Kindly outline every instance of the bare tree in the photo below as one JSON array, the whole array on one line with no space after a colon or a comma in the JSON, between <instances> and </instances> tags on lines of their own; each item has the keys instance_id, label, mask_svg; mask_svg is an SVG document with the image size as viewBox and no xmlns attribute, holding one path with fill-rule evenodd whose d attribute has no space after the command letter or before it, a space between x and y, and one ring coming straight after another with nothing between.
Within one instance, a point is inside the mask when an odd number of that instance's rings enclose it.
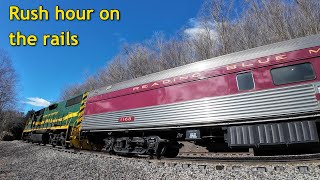
<instances>
[{"instance_id":1,"label":"bare tree","mask_svg":"<svg viewBox=\"0 0 320 180\"><path fill-rule=\"evenodd\" d=\"M153 63L154 68L153 66L154 71L160 71L180 66L194 62L194 58L191 54L188 41L179 39L177 38L167 39L166 40L164 36L158 36L158 34L155 34L151 41L152 43L150 45L155 53Z\"/></svg>"},{"instance_id":2,"label":"bare tree","mask_svg":"<svg viewBox=\"0 0 320 180\"><path fill-rule=\"evenodd\" d=\"M7 123L10 120L5 118L6 112L11 109L14 109L14 107L16 100L16 92L17 76L15 71L12 65L11 60L7 53L2 50L0 50L0 131L2 126Z\"/></svg>"},{"instance_id":3,"label":"bare tree","mask_svg":"<svg viewBox=\"0 0 320 180\"><path fill-rule=\"evenodd\" d=\"M127 65L125 60L122 56L118 55L119 56L114 57L105 69L100 70L98 73L99 86L101 87L124 81L129 79L130 74L129 74Z\"/></svg>"},{"instance_id":4,"label":"bare tree","mask_svg":"<svg viewBox=\"0 0 320 180\"><path fill-rule=\"evenodd\" d=\"M202 9L204 15L208 14L209 18L205 16L207 20L212 22L214 30L218 33L217 39L220 46L219 52L222 52L218 54L225 54L230 53L229 47L231 44L228 32L228 26L232 21L231 16L232 12L231 12L234 8L233 4L233 0L209 0L205 2L204 9ZM211 23L206 23L209 24Z\"/></svg>"},{"instance_id":5,"label":"bare tree","mask_svg":"<svg viewBox=\"0 0 320 180\"><path fill-rule=\"evenodd\" d=\"M126 59L126 62L129 74L130 74L130 78L135 78L139 77L156 72L158 68L156 67L157 63L155 59L151 50L141 44L136 44L132 45L126 46L123 48L123 52Z\"/></svg>"},{"instance_id":6,"label":"bare tree","mask_svg":"<svg viewBox=\"0 0 320 180\"><path fill-rule=\"evenodd\" d=\"M204 7L202 15L208 22L214 24L212 28L217 34L217 38L216 47L220 47L216 54L220 55L255 47L290 39L319 33L320 25L320 1L316 0L310 0L306 1L302 0L259 0L245 1L240 15L237 15L237 9L233 8L233 0L228 0L224 1L220 0L208 0Z\"/></svg>"},{"instance_id":7,"label":"bare tree","mask_svg":"<svg viewBox=\"0 0 320 180\"><path fill-rule=\"evenodd\" d=\"M292 8L290 16L291 15L292 17L290 23L295 23L292 27L292 31L294 32L295 37L299 37L314 34L319 34L320 32L320 22L319 24L320 16L320 1L318 0L307 0L309 1L303 0L294 0L294 4Z\"/></svg>"},{"instance_id":8,"label":"bare tree","mask_svg":"<svg viewBox=\"0 0 320 180\"><path fill-rule=\"evenodd\" d=\"M193 62L211 58L217 56L219 51L217 51L218 48L217 43L218 41L217 32L215 32L213 23L204 18L200 18L198 21L198 29L197 33L196 33L191 36L185 36L184 39L184 46L188 48L185 52L192 52L193 54Z\"/></svg>"},{"instance_id":9,"label":"bare tree","mask_svg":"<svg viewBox=\"0 0 320 180\"><path fill-rule=\"evenodd\" d=\"M61 91L59 100L66 100L74 96L82 93L86 91L83 88L82 90L82 86L78 84L70 84L72 85L68 85L64 87Z\"/></svg>"},{"instance_id":10,"label":"bare tree","mask_svg":"<svg viewBox=\"0 0 320 180\"><path fill-rule=\"evenodd\" d=\"M15 70L14 70L12 65L11 60L7 54L4 51L0 50L0 111L6 110L8 108L12 107L12 106L15 102L16 94L16 90L17 76Z\"/></svg>"}]
</instances>

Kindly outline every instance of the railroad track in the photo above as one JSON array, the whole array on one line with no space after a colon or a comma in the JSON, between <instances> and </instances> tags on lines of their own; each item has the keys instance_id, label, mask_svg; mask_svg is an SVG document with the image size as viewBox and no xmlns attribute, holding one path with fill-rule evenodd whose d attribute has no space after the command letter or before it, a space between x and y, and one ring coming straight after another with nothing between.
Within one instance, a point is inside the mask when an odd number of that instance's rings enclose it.
<instances>
[{"instance_id":1,"label":"railroad track","mask_svg":"<svg viewBox=\"0 0 320 180\"><path fill-rule=\"evenodd\" d=\"M240 156L233 153L235 155L231 156L222 156L202 157L198 157L200 156L194 157L177 157L180 159L184 159L192 161L198 161L217 162L294 162L309 161L320 160L320 153L314 154L291 155L287 155L269 156Z\"/></svg>"},{"instance_id":2,"label":"railroad track","mask_svg":"<svg viewBox=\"0 0 320 180\"><path fill-rule=\"evenodd\" d=\"M212 163L223 162L230 163L234 162L249 163L257 163L261 164L269 162L295 162L316 161L320 161L320 153L311 154L291 155L266 156L254 156L250 153L242 153L244 152L235 153L237 152L227 153L181 153L175 158L166 158L160 159L153 158L148 155L137 156L129 157L125 156L111 155L104 151L94 151L74 149L67 149L58 146L54 147L50 145L41 145L42 147L51 149L63 152L84 155L99 156L107 158L116 158L120 159L125 158L135 158L140 160L142 159L147 160L151 162L173 162L171 163L179 162L190 163ZM33 145L39 146L38 144Z\"/></svg>"}]
</instances>

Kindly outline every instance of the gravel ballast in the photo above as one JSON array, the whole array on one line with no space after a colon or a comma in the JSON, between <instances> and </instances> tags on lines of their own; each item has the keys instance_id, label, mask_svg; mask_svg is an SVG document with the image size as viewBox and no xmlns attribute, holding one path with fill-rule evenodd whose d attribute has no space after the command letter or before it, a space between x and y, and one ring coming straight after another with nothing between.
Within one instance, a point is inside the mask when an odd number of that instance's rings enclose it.
<instances>
[{"instance_id":1,"label":"gravel ballast","mask_svg":"<svg viewBox=\"0 0 320 180\"><path fill-rule=\"evenodd\" d=\"M20 141L14 141L8 142L0 141L0 179L320 179L320 161L280 163L218 163L173 162L131 158L127 158L115 156L105 156L88 153L71 153L36 145L30 144Z\"/></svg>"}]
</instances>

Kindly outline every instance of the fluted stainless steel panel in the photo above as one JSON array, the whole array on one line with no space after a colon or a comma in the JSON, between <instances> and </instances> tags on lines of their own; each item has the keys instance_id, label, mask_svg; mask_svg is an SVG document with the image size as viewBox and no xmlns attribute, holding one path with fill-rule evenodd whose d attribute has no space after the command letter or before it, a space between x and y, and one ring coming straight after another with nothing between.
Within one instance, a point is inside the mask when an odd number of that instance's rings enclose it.
<instances>
[{"instance_id":1,"label":"fluted stainless steel panel","mask_svg":"<svg viewBox=\"0 0 320 180\"><path fill-rule=\"evenodd\" d=\"M86 115L82 124L82 128L85 130L97 130L101 129L105 130L120 129L148 128L169 126L174 127L189 125L200 125L233 122L238 122L240 123L249 119L258 119L271 117L288 116L295 114L317 112L320 110L318 101L316 101L314 84L309 84L307 85L303 85L266 90L239 94L220 97L206 98L178 103L169 104L135 109L90 115ZM136 120L133 122L118 122L119 117L134 116Z\"/></svg>"},{"instance_id":2,"label":"fluted stainless steel panel","mask_svg":"<svg viewBox=\"0 0 320 180\"><path fill-rule=\"evenodd\" d=\"M282 42L272 44L251 49L222 56L217 57L174 68L145 76L122 82L115 84L111 86L104 87L90 92L89 97L95 96L97 95L115 91L122 89L136 86L160 80L166 79L172 77L183 75L190 73L198 72L223 66L230 64L267 56L292 51L298 50L310 47L319 46L320 44L320 34L299 38Z\"/></svg>"},{"instance_id":3,"label":"fluted stainless steel panel","mask_svg":"<svg viewBox=\"0 0 320 180\"><path fill-rule=\"evenodd\" d=\"M315 121L295 121L297 122L276 123L253 125L232 126L228 128L227 138L229 146L238 146L245 147L265 145L288 144L302 143L313 142L319 142L317 127Z\"/></svg>"}]
</instances>

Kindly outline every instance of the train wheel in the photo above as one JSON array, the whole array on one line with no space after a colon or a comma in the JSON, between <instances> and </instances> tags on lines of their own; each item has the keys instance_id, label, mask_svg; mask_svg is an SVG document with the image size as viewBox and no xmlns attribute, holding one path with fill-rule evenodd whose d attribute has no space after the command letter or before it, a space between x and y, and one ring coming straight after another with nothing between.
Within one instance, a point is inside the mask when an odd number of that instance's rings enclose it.
<instances>
[{"instance_id":1,"label":"train wheel","mask_svg":"<svg viewBox=\"0 0 320 180\"><path fill-rule=\"evenodd\" d=\"M64 139L60 141L62 147L67 148L65 149L69 149L69 143L66 142L66 139Z\"/></svg>"},{"instance_id":2,"label":"train wheel","mask_svg":"<svg viewBox=\"0 0 320 180\"><path fill-rule=\"evenodd\" d=\"M160 161L161 157L161 155L162 157L165 153L167 149L166 145L164 143L160 143L158 146L156 153L157 160L158 158Z\"/></svg>"},{"instance_id":3,"label":"train wheel","mask_svg":"<svg viewBox=\"0 0 320 180\"><path fill-rule=\"evenodd\" d=\"M56 141L51 137L53 136L50 136L49 143L50 145L51 143L52 147L55 147L56 145Z\"/></svg>"},{"instance_id":4,"label":"train wheel","mask_svg":"<svg viewBox=\"0 0 320 180\"><path fill-rule=\"evenodd\" d=\"M64 132L61 132L59 140L60 140L60 142L61 146L67 149L69 148L69 145L66 141L66 136Z\"/></svg>"},{"instance_id":5,"label":"train wheel","mask_svg":"<svg viewBox=\"0 0 320 180\"><path fill-rule=\"evenodd\" d=\"M178 142L174 142L169 144L168 143L167 148L164 154L164 157L169 158L175 158L179 153L180 146Z\"/></svg>"},{"instance_id":6,"label":"train wheel","mask_svg":"<svg viewBox=\"0 0 320 180\"><path fill-rule=\"evenodd\" d=\"M101 150L103 146L99 145L100 144L95 144L91 143L91 147L93 151L101 151Z\"/></svg>"},{"instance_id":7,"label":"train wheel","mask_svg":"<svg viewBox=\"0 0 320 180\"><path fill-rule=\"evenodd\" d=\"M67 148L68 145L67 144L65 140L66 139L62 139L60 142L62 147Z\"/></svg>"}]
</instances>

